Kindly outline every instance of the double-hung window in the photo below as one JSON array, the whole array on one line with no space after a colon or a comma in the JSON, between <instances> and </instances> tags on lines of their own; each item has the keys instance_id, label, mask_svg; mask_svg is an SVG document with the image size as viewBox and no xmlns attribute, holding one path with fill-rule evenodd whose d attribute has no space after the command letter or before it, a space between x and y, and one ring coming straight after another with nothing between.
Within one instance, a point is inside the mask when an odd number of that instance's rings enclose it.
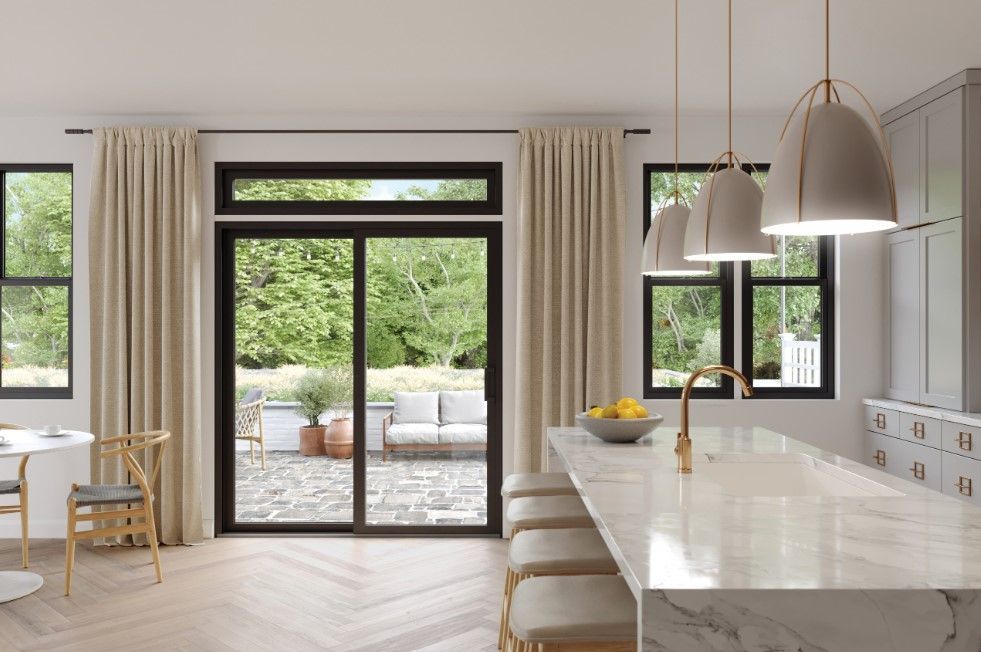
<instances>
[{"instance_id":1,"label":"double-hung window","mask_svg":"<svg viewBox=\"0 0 981 652\"><path fill-rule=\"evenodd\" d=\"M72 288L72 169L70 165L0 165L0 312L0 397L17 398L69 398L72 394L71 318Z\"/></svg>"},{"instance_id":2,"label":"double-hung window","mask_svg":"<svg viewBox=\"0 0 981 652\"><path fill-rule=\"evenodd\" d=\"M710 364L734 364L734 349L740 352L741 361L737 365L754 386L754 398L834 398L834 238L830 236L777 236L775 243L778 257L762 261L714 264L709 276L644 277L644 394L646 398L676 398L692 371ZM674 188L674 165L649 164L644 166L645 235L658 205ZM698 380L693 395L699 397L733 398L733 387L727 376L709 375ZM705 178L707 165L685 165L680 167L680 191L690 206ZM735 342L735 320L741 320L740 341ZM760 180L765 180L766 166L758 166Z\"/></svg>"}]
</instances>

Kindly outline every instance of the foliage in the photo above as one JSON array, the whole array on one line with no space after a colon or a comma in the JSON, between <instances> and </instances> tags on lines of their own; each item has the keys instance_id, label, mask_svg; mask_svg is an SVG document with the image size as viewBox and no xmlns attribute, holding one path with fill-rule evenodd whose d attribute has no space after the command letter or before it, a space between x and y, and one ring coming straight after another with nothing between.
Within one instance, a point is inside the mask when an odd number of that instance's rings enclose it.
<instances>
[{"instance_id":1,"label":"foliage","mask_svg":"<svg viewBox=\"0 0 981 652\"><path fill-rule=\"evenodd\" d=\"M486 359L486 254L483 240L462 238L371 238L367 245L367 358L370 367L384 368L410 364L466 367L483 366ZM347 239L259 239L238 241L236 252L236 333L237 365L257 369L294 365L325 367L351 363L353 347L353 243ZM254 199L358 199L368 196L372 181L368 180L265 180L236 181L236 197ZM484 180L443 180L434 190L413 186L396 197L405 199L467 199L487 195Z\"/></svg>"},{"instance_id":2,"label":"foliage","mask_svg":"<svg viewBox=\"0 0 981 652\"><path fill-rule=\"evenodd\" d=\"M483 369L458 369L439 367L422 367L401 366L384 369L367 369L367 402L393 402L395 391L475 390L483 388ZM296 401L295 390L298 381L307 371L307 367L292 365L271 369L248 369L241 367L236 368L236 398L241 398L250 388L261 387L269 401ZM5 375L5 382L9 382L9 376Z\"/></svg>"},{"instance_id":3,"label":"foliage","mask_svg":"<svg viewBox=\"0 0 981 652\"><path fill-rule=\"evenodd\" d=\"M349 418L353 405L353 375L351 366L339 366L327 369L325 373L325 385L327 400L327 409L331 411L335 418Z\"/></svg>"},{"instance_id":4,"label":"foliage","mask_svg":"<svg viewBox=\"0 0 981 652\"><path fill-rule=\"evenodd\" d=\"M329 391L327 374L325 370L319 369L311 369L301 376L294 389L294 397L298 403L297 412L300 416L306 418L310 426L320 426L319 417L329 408Z\"/></svg>"},{"instance_id":5,"label":"foliage","mask_svg":"<svg viewBox=\"0 0 981 652\"><path fill-rule=\"evenodd\" d=\"M5 262L7 277L70 277L72 270L72 197L71 174L67 172L28 172L5 174L4 213L6 223ZM5 286L0 292L0 310L2 314L2 356L4 369L32 368L38 367L66 371L68 363L68 336L69 308L67 288L54 286ZM61 371L52 376L43 374L34 379L39 383L48 382L62 386L67 385L67 376ZM5 385L10 385L14 377L4 377Z\"/></svg>"}]
</instances>

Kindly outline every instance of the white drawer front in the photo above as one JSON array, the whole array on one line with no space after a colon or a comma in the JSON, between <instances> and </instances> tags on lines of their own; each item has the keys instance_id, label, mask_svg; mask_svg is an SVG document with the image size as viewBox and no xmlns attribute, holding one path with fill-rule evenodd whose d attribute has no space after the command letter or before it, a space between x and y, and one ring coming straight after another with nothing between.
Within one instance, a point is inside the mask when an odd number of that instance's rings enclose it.
<instances>
[{"instance_id":1,"label":"white drawer front","mask_svg":"<svg viewBox=\"0 0 981 652\"><path fill-rule=\"evenodd\" d=\"M870 466L894 475L899 475L900 461L900 447L904 442L898 439L877 433L866 431L864 435L864 449L862 462Z\"/></svg>"},{"instance_id":2,"label":"white drawer front","mask_svg":"<svg viewBox=\"0 0 981 652\"><path fill-rule=\"evenodd\" d=\"M894 471L890 471L898 476L937 491L942 491L941 451L937 449L910 442L901 441Z\"/></svg>"},{"instance_id":3,"label":"white drawer front","mask_svg":"<svg viewBox=\"0 0 981 652\"><path fill-rule=\"evenodd\" d=\"M962 499L975 505L981 507L981 461L976 460L952 453L942 452L943 475L942 482L942 493Z\"/></svg>"},{"instance_id":4,"label":"white drawer front","mask_svg":"<svg viewBox=\"0 0 981 652\"><path fill-rule=\"evenodd\" d=\"M981 459L981 428L964 425L948 421L944 421L942 425L942 441L941 446L943 450L974 458Z\"/></svg>"},{"instance_id":5,"label":"white drawer front","mask_svg":"<svg viewBox=\"0 0 981 652\"><path fill-rule=\"evenodd\" d=\"M909 413L899 413L899 435L902 439L934 448L941 448L942 422L938 419L924 417Z\"/></svg>"},{"instance_id":6,"label":"white drawer front","mask_svg":"<svg viewBox=\"0 0 981 652\"><path fill-rule=\"evenodd\" d=\"M865 406L865 426L866 430L899 437L899 414L896 410L891 410L870 406Z\"/></svg>"}]
</instances>

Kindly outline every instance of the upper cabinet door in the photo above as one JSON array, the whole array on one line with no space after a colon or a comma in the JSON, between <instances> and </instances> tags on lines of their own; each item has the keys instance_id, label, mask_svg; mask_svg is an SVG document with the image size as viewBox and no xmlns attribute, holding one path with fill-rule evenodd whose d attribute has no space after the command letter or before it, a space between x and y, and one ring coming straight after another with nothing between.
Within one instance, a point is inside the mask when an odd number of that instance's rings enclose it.
<instances>
[{"instance_id":1,"label":"upper cabinet door","mask_svg":"<svg viewBox=\"0 0 981 652\"><path fill-rule=\"evenodd\" d=\"M925 226L919 229L920 303L919 317L920 357L920 403L957 410L964 410L963 309L962 220L958 218Z\"/></svg>"},{"instance_id":2,"label":"upper cabinet door","mask_svg":"<svg viewBox=\"0 0 981 652\"><path fill-rule=\"evenodd\" d=\"M963 135L963 89L958 89L931 102L920 109L919 168L920 180L920 222L932 222L963 216L963 154L964 150Z\"/></svg>"},{"instance_id":3,"label":"upper cabinet door","mask_svg":"<svg viewBox=\"0 0 981 652\"><path fill-rule=\"evenodd\" d=\"M919 111L915 111L886 125L884 129L890 152L895 179L898 223L901 227L913 226L920 222L920 134Z\"/></svg>"},{"instance_id":4,"label":"upper cabinet door","mask_svg":"<svg viewBox=\"0 0 981 652\"><path fill-rule=\"evenodd\" d=\"M920 401L919 388L919 298L920 294L919 279L919 229L909 229L889 234L887 240L887 258L889 285L887 300L886 338L887 358L886 381L887 385L886 396L891 399L915 402Z\"/></svg>"}]
</instances>

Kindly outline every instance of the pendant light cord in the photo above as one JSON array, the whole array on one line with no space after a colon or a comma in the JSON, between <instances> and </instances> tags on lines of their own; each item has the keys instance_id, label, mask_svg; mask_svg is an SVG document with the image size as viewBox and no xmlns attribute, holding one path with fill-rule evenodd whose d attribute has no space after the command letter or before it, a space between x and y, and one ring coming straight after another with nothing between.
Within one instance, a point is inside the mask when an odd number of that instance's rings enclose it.
<instances>
[{"instance_id":1,"label":"pendant light cord","mask_svg":"<svg viewBox=\"0 0 981 652\"><path fill-rule=\"evenodd\" d=\"M831 98L830 56L830 0L825 0L825 90L825 102L830 104Z\"/></svg>"},{"instance_id":2,"label":"pendant light cord","mask_svg":"<svg viewBox=\"0 0 981 652\"><path fill-rule=\"evenodd\" d=\"M675 64L674 114L675 122L675 163L674 170L675 192L675 204L679 204L680 198L679 167L679 0L675 0L674 5L674 22L675 34L674 32Z\"/></svg>"},{"instance_id":3,"label":"pendant light cord","mask_svg":"<svg viewBox=\"0 0 981 652\"><path fill-rule=\"evenodd\" d=\"M728 165L731 169L733 165L732 130L732 0L728 0Z\"/></svg>"}]
</instances>

